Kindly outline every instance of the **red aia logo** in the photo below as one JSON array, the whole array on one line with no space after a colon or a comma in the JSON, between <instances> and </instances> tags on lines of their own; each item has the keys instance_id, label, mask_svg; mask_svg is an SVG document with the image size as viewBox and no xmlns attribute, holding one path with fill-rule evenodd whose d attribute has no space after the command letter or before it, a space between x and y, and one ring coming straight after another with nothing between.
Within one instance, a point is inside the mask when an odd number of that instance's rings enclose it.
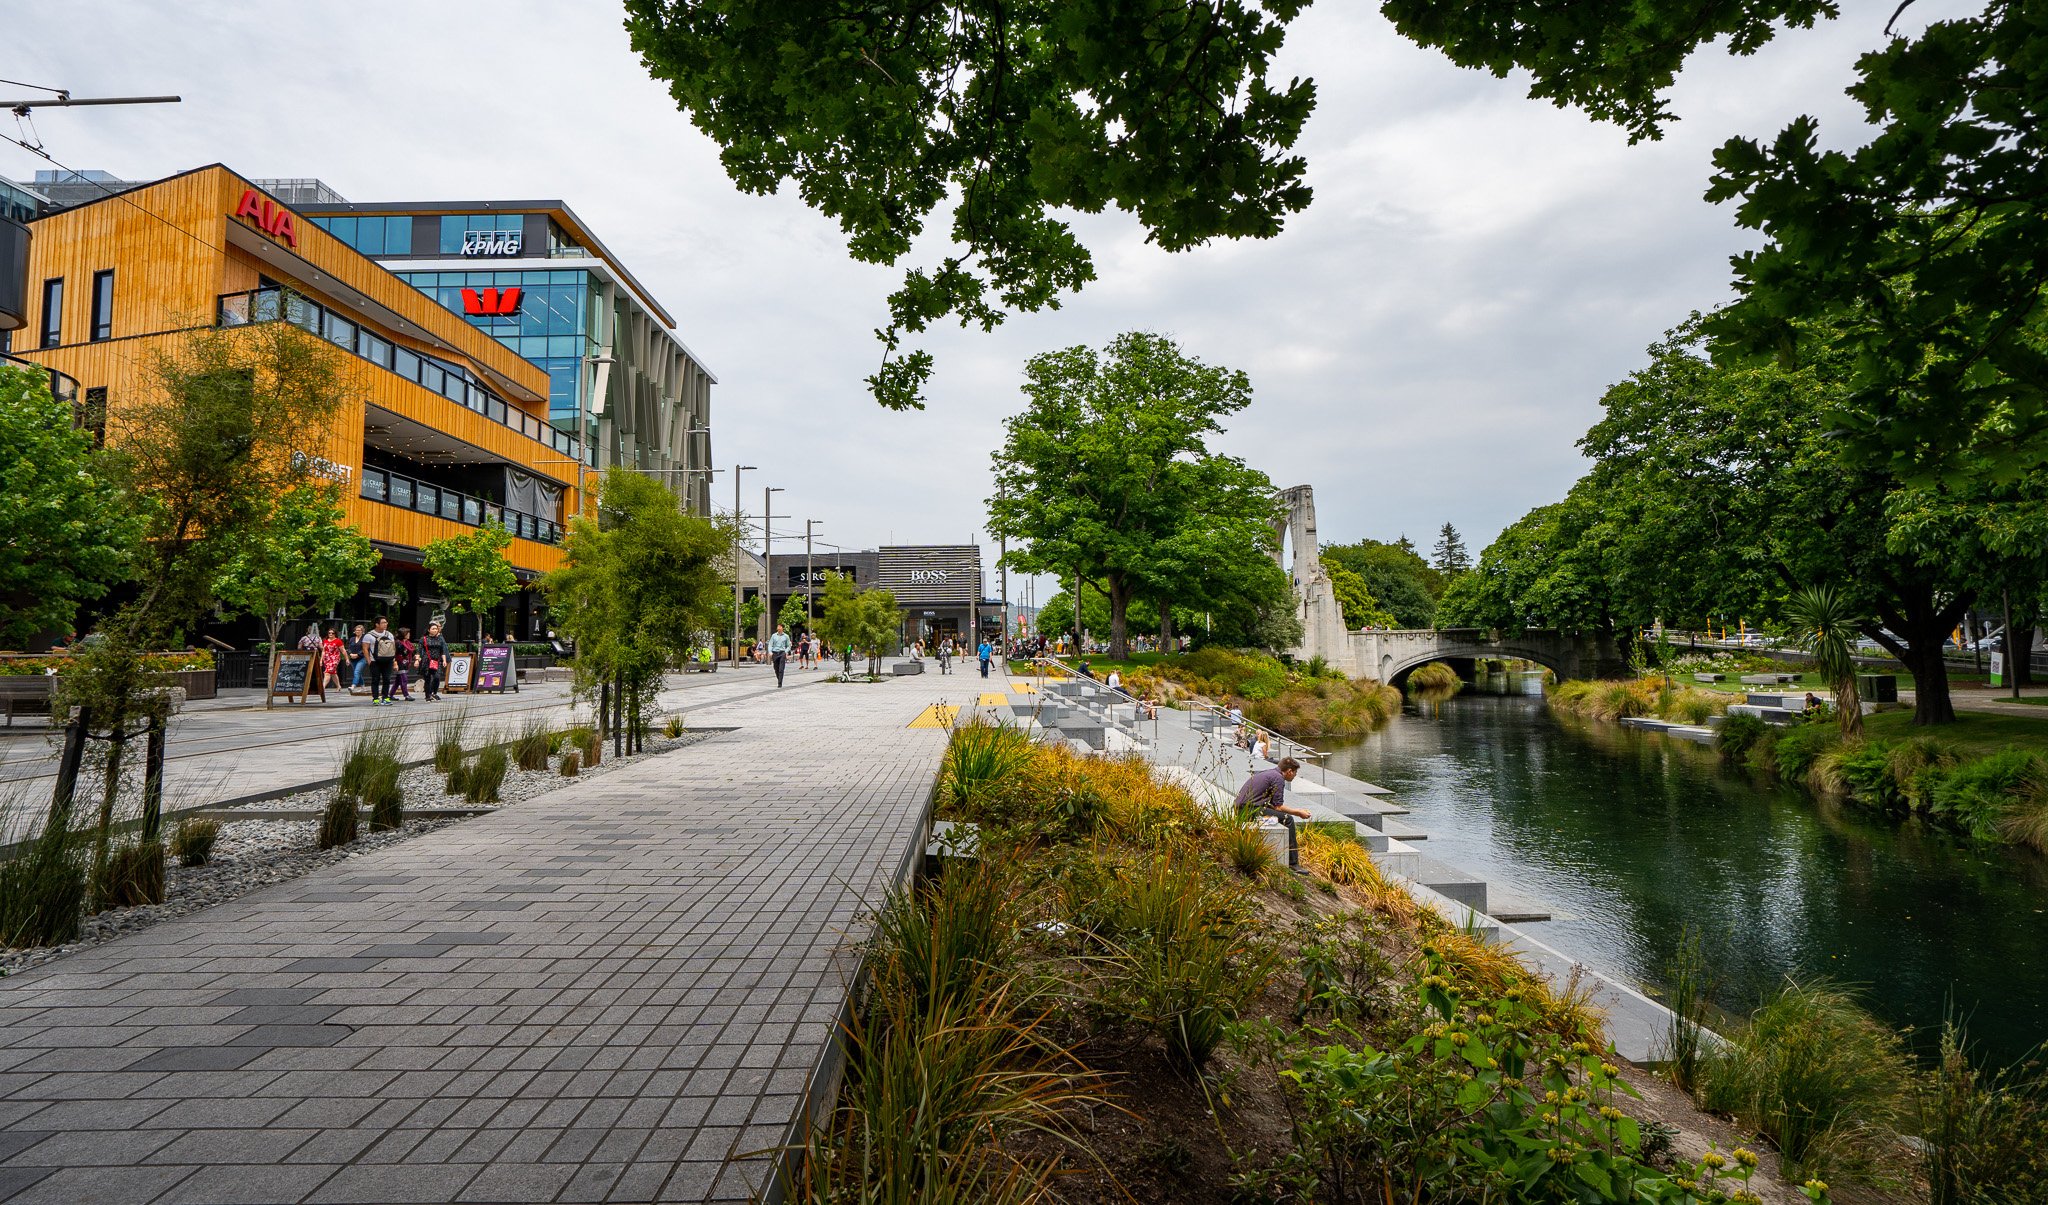
<instances>
[{"instance_id":1,"label":"red aia logo","mask_svg":"<svg viewBox=\"0 0 2048 1205\"><path fill-rule=\"evenodd\" d=\"M503 289L491 288L480 290L469 288L462 289L463 307L465 314L484 316L511 316L517 314L523 290L519 287L511 287Z\"/></svg>"},{"instance_id":2,"label":"red aia logo","mask_svg":"<svg viewBox=\"0 0 2048 1205\"><path fill-rule=\"evenodd\" d=\"M292 212L252 189L246 189L233 216L238 219L245 217L253 219L258 228L296 250L296 236Z\"/></svg>"}]
</instances>

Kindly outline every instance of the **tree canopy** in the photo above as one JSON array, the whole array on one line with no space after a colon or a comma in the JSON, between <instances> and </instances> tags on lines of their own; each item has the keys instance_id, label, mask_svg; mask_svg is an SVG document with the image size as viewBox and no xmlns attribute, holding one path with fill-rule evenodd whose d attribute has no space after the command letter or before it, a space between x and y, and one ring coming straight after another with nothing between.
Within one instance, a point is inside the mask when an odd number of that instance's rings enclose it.
<instances>
[{"instance_id":1,"label":"tree canopy","mask_svg":"<svg viewBox=\"0 0 2048 1205\"><path fill-rule=\"evenodd\" d=\"M1117 337L1102 354L1082 345L1033 357L1025 367L1027 408L1006 421L1007 442L993 457L998 493L989 500L989 532L1012 541L1006 560L1013 569L1064 576L1078 573L1109 599L1111 655L1127 656L1129 608L1138 596L1217 611L1246 598L1269 598L1284 577L1273 563L1275 495L1266 475L1208 449L1206 440L1250 401L1250 382L1243 372L1204 364L1161 335L1135 331Z\"/></svg>"},{"instance_id":2,"label":"tree canopy","mask_svg":"<svg viewBox=\"0 0 2048 1205\"><path fill-rule=\"evenodd\" d=\"M324 609L351 595L359 584L370 579L382 556L361 530L347 524L339 500L339 488L330 483L307 481L278 496L263 525L249 531L216 577L213 591L226 607L255 617L264 623L270 644L275 645L282 625L292 612L309 604Z\"/></svg>"},{"instance_id":3,"label":"tree canopy","mask_svg":"<svg viewBox=\"0 0 2048 1205\"><path fill-rule=\"evenodd\" d=\"M107 454L94 448L91 434L74 428L70 408L52 398L43 373L0 365L0 646L17 647L39 631L69 629L81 603L97 599L125 577L140 534L139 521L126 506L117 466Z\"/></svg>"},{"instance_id":4,"label":"tree canopy","mask_svg":"<svg viewBox=\"0 0 2048 1205\"><path fill-rule=\"evenodd\" d=\"M458 614L465 613L479 616L478 638L486 636L480 617L518 587L517 574L504 554L513 537L496 517L488 517L484 524L465 534L429 541L422 549L422 564L446 594L450 610Z\"/></svg>"},{"instance_id":5,"label":"tree canopy","mask_svg":"<svg viewBox=\"0 0 2048 1205\"><path fill-rule=\"evenodd\" d=\"M854 583L845 574L827 573L824 589L818 596L819 614L816 626L821 638L827 645L840 650L850 666L851 655L857 650L868 660L870 677L878 675L880 660L896 647L902 617L892 591L882 589L856 590Z\"/></svg>"},{"instance_id":6,"label":"tree canopy","mask_svg":"<svg viewBox=\"0 0 2048 1205\"><path fill-rule=\"evenodd\" d=\"M1357 575L1378 607L1392 616L1392 622L1381 626L1424 629L1436 624L1436 594L1441 590L1440 579L1405 537L1390 543L1365 538L1350 544L1325 544L1321 551L1325 563L1338 565Z\"/></svg>"}]
</instances>

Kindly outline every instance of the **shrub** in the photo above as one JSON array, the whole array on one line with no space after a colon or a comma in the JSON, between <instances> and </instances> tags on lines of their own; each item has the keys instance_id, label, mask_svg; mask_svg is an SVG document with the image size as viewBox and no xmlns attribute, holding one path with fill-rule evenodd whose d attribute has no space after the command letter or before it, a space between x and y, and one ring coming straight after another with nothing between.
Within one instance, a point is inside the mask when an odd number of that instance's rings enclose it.
<instances>
[{"instance_id":1,"label":"shrub","mask_svg":"<svg viewBox=\"0 0 2048 1205\"><path fill-rule=\"evenodd\" d=\"M358 802L354 797L337 792L325 809L316 838L317 848L324 850L338 847L354 842L359 834Z\"/></svg>"},{"instance_id":2,"label":"shrub","mask_svg":"<svg viewBox=\"0 0 2048 1205\"><path fill-rule=\"evenodd\" d=\"M1957 766L1932 785L1930 811L1979 837L1997 836L2002 823L2014 818L2019 822L2012 826L2024 835L2029 819L2048 806L2048 764L2039 755L2023 750L2004 750Z\"/></svg>"},{"instance_id":3,"label":"shrub","mask_svg":"<svg viewBox=\"0 0 2048 1205\"><path fill-rule=\"evenodd\" d=\"M561 776L568 777L578 776L580 772L580 753L575 750L570 750L563 753L559 762L559 772Z\"/></svg>"},{"instance_id":4,"label":"shrub","mask_svg":"<svg viewBox=\"0 0 2048 1205\"><path fill-rule=\"evenodd\" d=\"M1889 746L1888 770L1902 804L1912 811L1927 811L1931 805L1934 786L1957 764L1958 758L1954 751L1930 738L1917 737Z\"/></svg>"},{"instance_id":5,"label":"shrub","mask_svg":"<svg viewBox=\"0 0 2048 1205\"><path fill-rule=\"evenodd\" d=\"M1380 875L1367 850L1353 838L1331 835L1322 828L1305 826L1298 827L1298 850L1303 866L1336 884L1354 885L1380 882Z\"/></svg>"},{"instance_id":6,"label":"shrub","mask_svg":"<svg viewBox=\"0 0 2048 1205\"><path fill-rule=\"evenodd\" d=\"M1009 781L1032 760L1034 745L1023 728L977 719L954 728L942 759L936 788L936 805L971 821L980 817L989 798L1011 786Z\"/></svg>"},{"instance_id":7,"label":"shrub","mask_svg":"<svg viewBox=\"0 0 2048 1205\"><path fill-rule=\"evenodd\" d=\"M604 742L602 736L591 725L575 725L566 731L566 745L580 753L582 765L586 768L597 766L602 758Z\"/></svg>"},{"instance_id":8,"label":"shrub","mask_svg":"<svg viewBox=\"0 0 2048 1205\"><path fill-rule=\"evenodd\" d=\"M372 811L371 830L382 832L402 825L403 791L400 781L403 769L398 753L402 736L397 729L372 725L360 731L345 754L336 787L337 799L346 800L352 813L357 806L366 806Z\"/></svg>"},{"instance_id":9,"label":"shrub","mask_svg":"<svg viewBox=\"0 0 2048 1205\"><path fill-rule=\"evenodd\" d=\"M433 766L438 773L451 774L458 768L466 753L465 742L469 720L468 708L464 705L442 713L436 724L433 752Z\"/></svg>"},{"instance_id":10,"label":"shrub","mask_svg":"<svg viewBox=\"0 0 2048 1205\"><path fill-rule=\"evenodd\" d=\"M512 743L512 759L521 771L544 771L548 768L549 748L551 733L544 717L534 716L526 719L519 735Z\"/></svg>"},{"instance_id":11,"label":"shrub","mask_svg":"<svg viewBox=\"0 0 2048 1205\"><path fill-rule=\"evenodd\" d=\"M1919 1127L1930 1205L1973 1205L1977 1202L2033 1202L2048 1200L2048 1074L2044 1074L2039 1051L2024 1062L1993 1072L1978 1071L1961 1028L1952 1022L1944 1025L1936 1067L1923 1083L1918 1104Z\"/></svg>"},{"instance_id":12,"label":"shrub","mask_svg":"<svg viewBox=\"0 0 2048 1205\"><path fill-rule=\"evenodd\" d=\"M102 869L97 889L92 895L105 906L126 907L162 903L165 897L165 849L162 841L142 842L138 840L121 844L112 849Z\"/></svg>"},{"instance_id":13,"label":"shrub","mask_svg":"<svg viewBox=\"0 0 2048 1205\"><path fill-rule=\"evenodd\" d=\"M213 819L187 816L181 819L174 832L170 845L170 851L184 867L195 867L205 865L211 861L212 851L221 829L220 822Z\"/></svg>"},{"instance_id":14,"label":"shrub","mask_svg":"<svg viewBox=\"0 0 2048 1205\"><path fill-rule=\"evenodd\" d=\"M1715 745L1722 758L1732 761L1744 760L1754 746L1765 740L1770 728L1761 718L1751 715L1728 715L1717 729Z\"/></svg>"},{"instance_id":15,"label":"shrub","mask_svg":"<svg viewBox=\"0 0 2048 1205\"><path fill-rule=\"evenodd\" d=\"M1773 1140L1794 1172L1825 1177L1837 1172L1882 1176L1893 1160L1897 1141L1892 1129L1902 1115L1914 1071L1900 1036L1863 1011L1849 992L1823 981L1807 984L1788 982L1721 1046L1701 1060L1698 1071L1700 1104L1713 1111L1728 1113Z\"/></svg>"},{"instance_id":16,"label":"shrub","mask_svg":"<svg viewBox=\"0 0 2048 1205\"><path fill-rule=\"evenodd\" d=\"M679 739L686 731L682 716L670 716L664 722L662 731L666 738L672 740Z\"/></svg>"},{"instance_id":17,"label":"shrub","mask_svg":"<svg viewBox=\"0 0 2048 1205\"><path fill-rule=\"evenodd\" d=\"M1417 668L1409 674L1408 685L1410 692L1439 691L1454 691L1462 687L1463 681L1451 666L1442 662L1430 662Z\"/></svg>"},{"instance_id":18,"label":"shrub","mask_svg":"<svg viewBox=\"0 0 2048 1205\"><path fill-rule=\"evenodd\" d=\"M1275 853L1258 825L1232 824L1221 827L1218 838L1225 858L1236 870L1253 880L1261 879L1276 863Z\"/></svg>"},{"instance_id":19,"label":"shrub","mask_svg":"<svg viewBox=\"0 0 2048 1205\"><path fill-rule=\"evenodd\" d=\"M465 761L457 761L447 772L445 784L445 793L451 796L460 797L467 794L470 771L469 764Z\"/></svg>"},{"instance_id":20,"label":"shrub","mask_svg":"<svg viewBox=\"0 0 2048 1205\"><path fill-rule=\"evenodd\" d=\"M914 891L894 891L876 913L869 954L877 979L890 990L903 992L902 1001L923 1017L950 1003L974 1003L973 991L986 972L1006 970L1017 929L1016 915L1019 892L1014 880L998 863L979 861L953 869Z\"/></svg>"},{"instance_id":21,"label":"shrub","mask_svg":"<svg viewBox=\"0 0 2048 1205\"><path fill-rule=\"evenodd\" d=\"M78 935L87 888L87 875L79 855L78 836L64 824L46 824L37 837L16 847L0 864L0 948L58 945L74 939ZM0 808L0 816L13 809Z\"/></svg>"},{"instance_id":22,"label":"shrub","mask_svg":"<svg viewBox=\"0 0 2048 1205\"><path fill-rule=\"evenodd\" d=\"M1803 780L1821 753L1840 741L1838 728L1831 722L1803 722L1786 727L1772 743L1777 772L1788 780Z\"/></svg>"},{"instance_id":23,"label":"shrub","mask_svg":"<svg viewBox=\"0 0 2048 1205\"><path fill-rule=\"evenodd\" d=\"M464 796L471 805L494 804L500 800L500 791L510 769L510 759L504 746L495 744L482 749L472 761L465 783Z\"/></svg>"}]
</instances>

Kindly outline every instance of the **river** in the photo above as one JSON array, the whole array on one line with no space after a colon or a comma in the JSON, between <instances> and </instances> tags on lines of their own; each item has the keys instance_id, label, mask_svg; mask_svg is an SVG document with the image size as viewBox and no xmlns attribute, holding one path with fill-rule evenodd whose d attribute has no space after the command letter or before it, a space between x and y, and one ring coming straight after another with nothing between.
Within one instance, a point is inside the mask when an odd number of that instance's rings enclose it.
<instances>
[{"instance_id":1,"label":"river","mask_svg":"<svg viewBox=\"0 0 2048 1205\"><path fill-rule=\"evenodd\" d=\"M1713 751L1678 740L1552 713L1540 699L1463 695L1445 703L1416 705L1361 743L1332 751L1329 768L1390 788L1428 837L1421 851L1550 907L1554 920L1517 926L1565 953L1629 982L1660 988L1681 931L1689 926L1707 940L1724 1008L1747 1010L1784 977L1826 977L1857 986L1871 1010L1888 1022L1915 1030L1915 1047L1926 1050L1947 1011L1964 1018L1983 1056L2003 1064L2048 1037L2048 860L2022 850L1976 845L1918 824L1899 825L1722 767Z\"/></svg>"}]
</instances>

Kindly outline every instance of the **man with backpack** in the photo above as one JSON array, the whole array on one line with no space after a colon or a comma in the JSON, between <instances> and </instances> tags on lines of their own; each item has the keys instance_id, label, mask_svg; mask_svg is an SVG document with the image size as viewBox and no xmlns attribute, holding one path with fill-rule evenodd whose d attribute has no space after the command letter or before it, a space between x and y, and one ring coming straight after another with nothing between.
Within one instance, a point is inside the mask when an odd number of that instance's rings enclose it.
<instances>
[{"instance_id":1,"label":"man with backpack","mask_svg":"<svg viewBox=\"0 0 2048 1205\"><path fill-rule=\"evenodd\" d=\"M391 692L398 650L397 636L389 627L388 617L379 616L373 629L362 638L363 657L368 663L373 705L392 705Z\"/></svg>"}]
</instances>

